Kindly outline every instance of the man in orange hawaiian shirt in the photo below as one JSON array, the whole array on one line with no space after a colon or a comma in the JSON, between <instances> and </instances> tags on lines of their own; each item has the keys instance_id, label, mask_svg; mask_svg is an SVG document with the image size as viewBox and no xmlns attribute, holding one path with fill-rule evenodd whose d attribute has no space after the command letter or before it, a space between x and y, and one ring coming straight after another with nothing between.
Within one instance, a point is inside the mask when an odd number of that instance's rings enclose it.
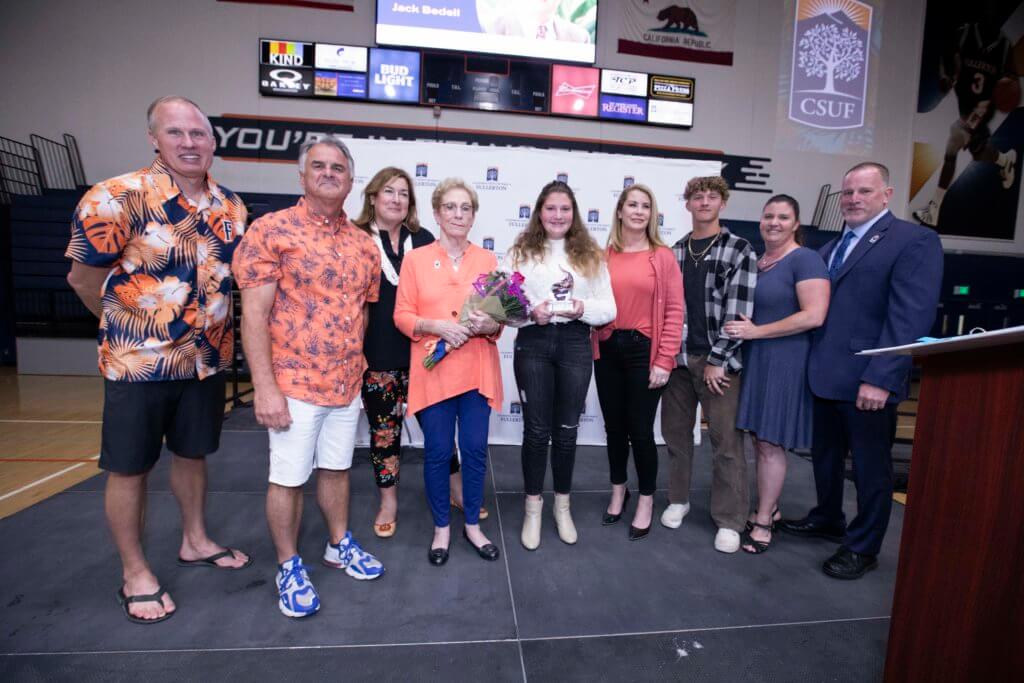
<instances>
[{"instance_id":1,"label":"man in orange hawaiian shirt","mask_svg":"<svg viewBox=\"0 0 1024 683\"><path fill-rule=\"evenodd\" d=\"M148 473L159 457L164 439L172 452L171 487L181 507L183 534L178 563L182 565L240 569L252 563L244 553L219 546L208 537L205 526L206 455L218 450L225 396L224 371L230 367L233 351L230 261L245 227L246 211L241 198L209 177L215 143L210 122L198 106L184 97L161 97L148 109L149 140L158 153L155 162L148 168L98 183L84 195L75 213L67 255L73 262L67 279L85 305L100 318L99 364L105 389L100 467L108 472L105 496L106 514L122 561L124 584L117 594L127 618L138 623L154 623L171 617L176 604L160 586L143 553L141 539Z\"/></svg>"},{"instance_id":2,"label":"man in orange hawaiian shirt","mask_svg":"<svg viewBox=\"0 0 1024 683\"><path fill-rule=\"evenodd\" d=\"M318 501L330 532L322 561L359 580L376 579L385 572L382 563L361 548L348 529L349 477L361 404L359 397L366 362L363 353L363 339L367 321L367 303L378 300L380 257L370 235L351 224L342 209L353 183L353 160L345 144L332 136L304 143L299 150L299 178L305 194L296 206L267 215L254 222L235 255L233 270L243 295L243 344L253 379L255 418L269 429L270 464L266 512L279 563L277 578L280 611L291 618L314 614L321 606L298 552L298 533L302 507L302 488L316 467Z\"/></svg>"}]
</instances>

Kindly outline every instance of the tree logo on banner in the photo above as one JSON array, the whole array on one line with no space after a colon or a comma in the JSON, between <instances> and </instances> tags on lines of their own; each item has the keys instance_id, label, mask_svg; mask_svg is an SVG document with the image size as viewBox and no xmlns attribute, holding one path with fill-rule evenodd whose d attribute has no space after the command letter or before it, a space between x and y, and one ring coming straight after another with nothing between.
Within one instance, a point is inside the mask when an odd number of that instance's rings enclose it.
<instances>
[{"instance_id":1,"label":"tree logo on banner","mask_svg":"<svg viewBox=\"0 0 1024 683\"><path fill-rule=\"evenodd\" d=\"M864 123L868 62L867 55L871 29L872 7L856 0L837 0L827 3L816 0L798 0L796 10L789 113L789 119L814 127L829 129L845 129L861 127Z\"/></svg>"}]
</instances>

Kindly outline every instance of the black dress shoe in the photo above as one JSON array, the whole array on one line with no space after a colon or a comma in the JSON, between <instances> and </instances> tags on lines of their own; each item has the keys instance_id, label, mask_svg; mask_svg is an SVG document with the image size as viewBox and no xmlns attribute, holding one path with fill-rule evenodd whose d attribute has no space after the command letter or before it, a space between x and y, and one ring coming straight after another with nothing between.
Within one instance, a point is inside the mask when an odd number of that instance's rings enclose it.
<instances>
[{"instance_id":1,"label":"black dress shoe","mask_svg":"<svg viewBox=\"0 0 1024 683\"><path fill-rule=\"evenodd\" d=\"M630 525L628 537L630 541L635 541L646 537L649 533L652 525L650 524L645 528L640 528Z\"/></svg>"},{"instance_id":2,"label":"black dress shoe","mask_svg":"<svg viewBox=\"0 0 1024 683\"><path fill-rule=\"evenodd\" d=\"M620 520L625 509L630 497L630 491L627 489L625 493L620 511L618 514L612 514L605 512L602 519L602 525L607 526L615 524Z\"/></svg>"},{"instance_id":3,"label":"black dress shoe","mask_svg":"<svg viewBox=\"0 0 1024 683\"><path fill-rule=\"evenodd\" d=\"M834 555L824 562L822 569L825 574L833 578L848 580L860 578L868 571L878 567L877 556L866 555L855 552L845 547L841 547Z\"/></svg>"},{"instance_id":4,"label":"black dress shoe","mask_svg":"<svg viewBox=\"0 0 1024 683\"><path fill-rule=\"evenodd\" d=\"M840 544L845 539L845 528L838 525L821 523L805 517L797 520L781 520L774 526L781 531L794 535L804 537L814 537L826 539Z\"/></svg>"},{"instance_id":5,"label":"black dress shoe","mask_svg":"<svg viewBox=\"0 0 1024 683\"><path fill-rule=\"evenodd\" d=\"M430 563L435 566L440 566L445 564L449 558L449 548L431 548L428 554L428 558Z\"/></svg>"},{"instance_id":6,"label":"black dress shoe","mask_svg":"<svg viewBox=\"0 0 1024 683\"><path fill-rule=\"evenodd\" d=\"M475 550L480 558L490 561L495 561L499 559L500 553L498 548L493 543L488 543L482 546L478 547L471 541L465 529L463 529L463 536L466 540Z\"/></svg>"}]
</instances>

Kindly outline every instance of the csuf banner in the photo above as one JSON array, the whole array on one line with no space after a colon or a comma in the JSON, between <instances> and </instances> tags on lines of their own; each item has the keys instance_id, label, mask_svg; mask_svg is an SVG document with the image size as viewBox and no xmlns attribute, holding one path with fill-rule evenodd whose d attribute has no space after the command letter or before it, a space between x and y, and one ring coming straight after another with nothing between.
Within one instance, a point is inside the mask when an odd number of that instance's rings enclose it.
<instances>
[{"instance_id":1,"label":"csuf banner","mask_svg":"<svg viewBox=\"0 0 1024 683\"><path fill-rule=\"evenodd\" d=\"M470 238L475 244L494 251L499 261L528 221L541 186L558 177L574 189L583 221L601 246L606 243L616 201L623 189L636 182L650 186L656 194L662 238L670 245L691 230L689 215L683 207L682 191L689 178L721 173L720 161L657 158L574 151L463 145L434 142L379 140L346 138L354 158L356 175L345 209L349 215L357 215L362 204L362 190L379 168L392 165L405 169L413 179L422 224L436 236L438 230L430 211L430 194L442 178L460 176L477 191L481 203ZM237 119L213 117L221 157L215 176L234 188L228 180L241 179L255 165L262 179L272 179L273 191L285 194L299 193L295 160L301 139L322 137L325 128L300 130L295 122L272 121L262 130L253 119L246 119L247 126L231 126ZM522 439L522 409L511 364L517 330L508 327L498 341L505 395L500 409L491 415L490 442L496 444L520 444ZM577 437L580 444L605 444L605 433L595 387L591 384ZM411 418L408 442L421 445L423 436ZM359 443L368 444L368 429L363 417ZM268 156L246 156L262 145ZM433 372L444 372L443 362Z\"/></svg>"},{"instance_id":2,"label":"csuf banner","mask_svg":"<svg viewBox=\"0 0 1024 683\"><path fill-rule=\"evenodd\" d=\"M734 31L736 12L736 0L691 0L684 6L668 0L623 0L620 7L622 15L618 30L617 52L621 53L665 59L689 61L728 66L733 65Z\"/></svg>"},{"instance_id":3,"label":"csuf banner","mask_svg":"<svg viewBox=\"0 0 1024 683\"><path fill-rule=\"evenodd\" d=\"M857 155L866 155L873 151L876 109L883 0L864 2L857 0L786 0L786 26L783 32L784 49L781 56L776 146L803 151Z\"/></svg>"}]
</instances>

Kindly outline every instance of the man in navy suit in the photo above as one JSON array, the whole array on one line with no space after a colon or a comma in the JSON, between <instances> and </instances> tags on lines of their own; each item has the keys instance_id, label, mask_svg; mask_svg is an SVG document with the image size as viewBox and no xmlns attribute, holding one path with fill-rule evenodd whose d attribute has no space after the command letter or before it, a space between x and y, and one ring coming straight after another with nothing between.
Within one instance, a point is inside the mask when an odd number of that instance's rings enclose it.
<instances>
[{"instance_id":1,"label":"man in navy suit","mask_svg":"<svg viewBox=\"0 0 1024 683\"><path fill-rule=\"evenodd\" d=\"M897 404L907 396L911 359L907 356L856 356L860 350L908 344L929 332L935 318L942 278L943 251L935 231L896 218L886 209L892 195L887 167L867 161L854 167L843 178L840 207L846 222L842 234L820 250L829 268L833 288L826 323L813 334L808 373L814 404L812 455L818 503L803 519L781 521L780 529L799 536L820 537L841 543L838 551L823 564L823 572L834 578L855 579L877 566L877 557L890 517L893 488L891 449L895 437ZM858 513L847 525L842 507L846 453L852 454Z\"/></svg>"}]
</instances>

